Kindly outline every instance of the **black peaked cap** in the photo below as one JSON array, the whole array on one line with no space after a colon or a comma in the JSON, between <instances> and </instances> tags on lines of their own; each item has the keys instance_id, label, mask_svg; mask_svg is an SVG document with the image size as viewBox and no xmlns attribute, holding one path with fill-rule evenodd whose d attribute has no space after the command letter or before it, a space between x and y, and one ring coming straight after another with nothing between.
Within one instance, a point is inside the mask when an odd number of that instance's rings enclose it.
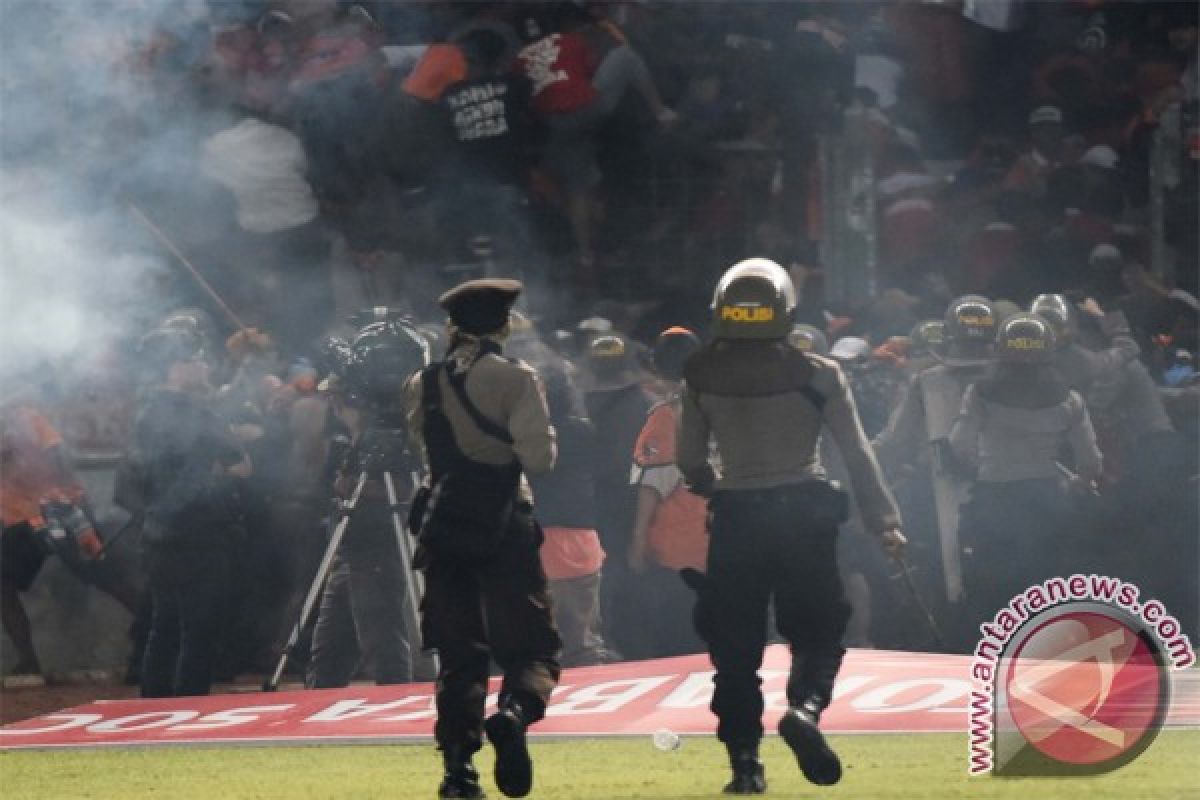
<instances>
[{"instance_id":1,"label":"black peaked cap","mask_svg":"<svg viewBox=\"0 0 1200 800\"><path fill-rule=\"evenodd\" d=\"M509 312L524 287L520 281L509 279L478 279L465 282L447 291L439 297L438 303L448 314L454 325L465 332L476 335L484 335L499 330L507 323Z\"/></svg>"}]
</instances>

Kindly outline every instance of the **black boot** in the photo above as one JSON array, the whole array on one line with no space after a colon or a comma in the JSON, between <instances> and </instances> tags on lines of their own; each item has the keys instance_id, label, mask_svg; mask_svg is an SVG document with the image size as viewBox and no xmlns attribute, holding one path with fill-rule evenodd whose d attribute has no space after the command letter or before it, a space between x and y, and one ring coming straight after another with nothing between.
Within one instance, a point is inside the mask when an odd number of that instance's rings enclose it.
<instances>
[{"instance_id":1,"label":"black boot","mask_svg":"<svg viewBox=\"0 0 1200 800\"><path fill-rule=\"evenodd\" d=\"M487 738L495 749L496 756L494 776L497 786L503 794L509 797L524 797L531 791L533 779L533 767L527 748L525 735L527 723L518 704L509 701L485 721L484 728Z\"/></svg>"},{"instance_id":2,"label":"black boot","mask_svg":"<svg viewBox=\"0 0 1200 800\"><path fill-rule=\"evenodd\" d=\"M732 772L732 779L723 789L724 794L744 795L765 794L767 787L763 765L758 756L758 747L756 743L751 745L727 744Z\"/></svg>"},{"instance_id":3,"label":"black boot","mask_svg":"<svg viewBox=\"0 0 1200 800\"><path fill-rule=\"evenodd\" d=\"M464 748L457 746L443 747L443 757L445 768L445 773L438 791L438 798L472 798L477 800L486 797L479 784L479 775L472 763L472 753Z\"/></svg>"},{"instance_id":4,"label":"black boot","mask_svg":"<svg viewBox=\"0 0 1200 800\"><path fill-rule=\"evenodd\" d=\"M834 785L840 780L842 773L841 761L828 745L818 726L822 707L818 699L804 701L800 706L790 708L781 718L778 728L780 734L795 755L803 773L808 780L817 785Z\"/></svg>"}]
</instances>

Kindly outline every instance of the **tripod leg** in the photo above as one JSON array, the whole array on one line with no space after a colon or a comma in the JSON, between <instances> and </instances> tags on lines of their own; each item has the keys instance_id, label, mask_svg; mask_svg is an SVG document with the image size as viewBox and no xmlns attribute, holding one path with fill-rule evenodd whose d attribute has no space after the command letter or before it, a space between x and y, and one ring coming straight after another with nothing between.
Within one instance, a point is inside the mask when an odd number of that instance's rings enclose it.
<instances>
[{"instance_id":1,"label":"tripod leg","mask_svg":"<svg viewBox=\"0 0 1200 800\"><path fill-rule=\"evenodd\" d=\"M292 630L281 654L274 672L263 684L263 691L275 691L304 627L317 603L318 598L350 520L351 515L356 506L367 479L367 474L364 470L360 475L354 491L348 504L343 510L344 515L336 527L330 539L301 609L300 615Z\"/></svg>"},{"instance_id":2,"label":"tripod leg","mask_svg":"<svg viewBox=\"0 0 1200 800\"><path fill-rule=\"evenodd\" d=\"M393 527L403 568L406 578L405 584L408 601L408 626L414 641L420 639L420 621L419 616L420 598L424 595L423 577L420 572L412 569L414 555L411 536L407 532L398 512L398 499L391 471L384 471L383 477L387 493ZM434 670L438 667L435 655L434 658Z\"/></svg>"}]
</instances>

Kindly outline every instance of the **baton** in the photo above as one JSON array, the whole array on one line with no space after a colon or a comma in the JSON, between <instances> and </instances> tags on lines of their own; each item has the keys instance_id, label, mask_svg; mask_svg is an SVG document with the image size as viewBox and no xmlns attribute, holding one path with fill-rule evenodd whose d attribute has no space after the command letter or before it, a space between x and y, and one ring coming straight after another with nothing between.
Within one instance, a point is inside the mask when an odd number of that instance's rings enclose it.
<instances>
[{"instance_id":1,"label":"baton","mask_svg":"<svg viewBox=\"0 0 1200 800\"><path fill-rule=\"evenodd\" d=\"M160 228L154 224L136 204L129 202L128 206L130 210L139 221L164 247L176 257L195 281L238 331L248 328L243 322L223 300L186 257Z\"/></svg>"},{"instance_id":2,"label":"baton","mask_svg":"<svg viewBox=\"0 0 1200 800\"><path fill-rule=\"evenodd\" d=\"M1083 480L1080 476L1061 463L1056 461L1055 466L1062 476L1072 483L1082 484ZM1087 482L1088 490L1091 495L1097 497L1101 495L1098 490L1092 482Z\"/></svg>"},{"instance_id":3,"label":"baton","mask_svg":"<svg viewBox=\"0 0 1200 800\"><path fill-rule=\"evenodd\" d=\"M912 600L923 616L927 627L933 638L933 643L936 647L944 649L945 641L940 628L934 616L922 597L912 577L910 564L904 556L897 556L895 560L900 567L903 582Z\"/></svg>"}]
</instances>

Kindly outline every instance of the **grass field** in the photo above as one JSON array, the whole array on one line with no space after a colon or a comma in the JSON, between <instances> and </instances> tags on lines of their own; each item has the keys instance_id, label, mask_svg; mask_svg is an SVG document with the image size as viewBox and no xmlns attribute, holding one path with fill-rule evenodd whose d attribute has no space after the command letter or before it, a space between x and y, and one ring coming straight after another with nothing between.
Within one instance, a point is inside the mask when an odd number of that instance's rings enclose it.
<instances>
[{"instance_id":1,"label":"grass field","mask_svg":"<svg viewBox=\"0 0 1200 800\"><path fill-rule=\"evenodd\" d=\"M211 800L337 798L410 800L435 797L440 763L431 745L392 746L157 749L0 753L0 794L5 800L87 798L159 798ZM764 747L770 796L780 798L987 798L1119 800L1181 800L1200 797L1200 731L1165 732L1140 759L1116 773L1088 779L1025 779L969 778L965 772L964 735L881 735L832 737L846 764L845 778L836 788L817 788L806 783L778 737L769 737ZM535 744L536 784L532 797L576 800L716 798L727 776L722 748L710 738L686 738L680 751L655 751L649 737L614 739L562 740ZM492 758L486 749L477 760L481 771L490 770ZM501 797L485 772L485 789L491 799Z\"/></svg>"}]
</instances>

